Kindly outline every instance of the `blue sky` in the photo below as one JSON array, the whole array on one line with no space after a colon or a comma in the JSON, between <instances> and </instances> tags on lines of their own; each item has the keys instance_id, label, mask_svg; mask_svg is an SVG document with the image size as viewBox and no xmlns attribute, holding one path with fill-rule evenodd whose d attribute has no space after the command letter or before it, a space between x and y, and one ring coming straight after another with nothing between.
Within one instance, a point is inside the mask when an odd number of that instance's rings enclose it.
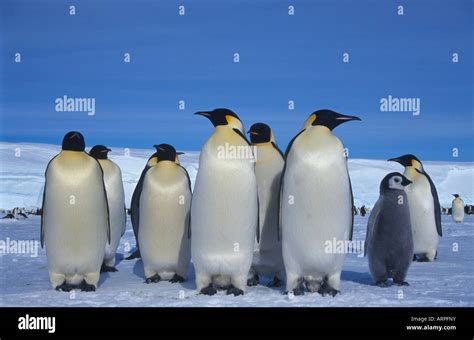
<instances>
[{"instance_id":1,"label":"blue sky","mask_svg":"<svg viewBox=\"0 0 474 340\"><path fill-rule=\"evenodd\" d=\"M357 115L364 121L347 123L334 131L350 150L350 157L384 159L411 152L426 160L473 161L473 51L472 0L439 1L435 0L405 1L372 0L352 1L241 1L123 1L47 1L1 0L0 5L0 141L60 143L65 132L76 129L84 133L87 144L146 148L161 142L172 143L178 150L199 150L212 131L212 126L205 118L192 115L195 111L227 106L239 115L247 128L256 121L266 122L272 127L278 143L283 150L291 138L298 132L307 116L316 109L329 108L344 114ZM96 98L96 115L90 117L84 112L55 112L55 99L63 96ZM380 112L380 99L389 95L399 98L421 98L421 115L415 116L408 112ZM177 15L179 5L185 5L186 16ZM76 16L69 16L69 5L76 5ZM123 63L123 54L131 53L131 63ZM185 100L186 110L178 110L178 100ZM294 5L296 15L288 16L288 5ZM459 63L452 63L452 53L459 53ZM397 15L398 5L404 5L404 16ZM452 158L453 147L459 148L459 158ZM21 53L21 63L13 62L16 52ZM295 110L288 110L288 100L295 101ZM349 53L349 64L342 61L344 52ZM240 53L240 63L234 63L234 53Z\"/></svg>"}]
</instances>

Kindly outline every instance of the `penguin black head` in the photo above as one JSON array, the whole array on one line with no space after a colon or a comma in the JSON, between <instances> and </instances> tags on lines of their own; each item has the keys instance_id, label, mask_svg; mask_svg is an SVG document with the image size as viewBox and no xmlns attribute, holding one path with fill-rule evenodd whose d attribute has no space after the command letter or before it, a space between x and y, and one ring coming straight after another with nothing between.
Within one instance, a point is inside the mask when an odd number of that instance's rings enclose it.
<instances>
[{"instance_id":1,"label":"penguin black head","mask_svg":"<svg viewBox=\"0 0 474 340\"><path fill-rule=\"evenodd\" d=\"M176 152L175 148L171 145L163 143L164 144L154 145L157 151L156 152L157 162L164 161L170 161L175 162L177 158L177 154L178 155L184 154L181 152Z\"/></svg>"},{"instance_id":2,"label":"penguin black head","mask_svg":"<svg viewBox=\"0 0 474 340\"><path fill-rule=\"evenodd\" d=\"M271 129L267 124L261 123L256 123L251 126L249 131L250 137L252 144L265 143L272 141L272 133Z\"/></svg>"},{"instance_id":3,"label":"penguin black head","mask_svg":"<svg viewBox=\"0 0 474 340\"><path fill-rule=\"evenodd\" d=\"M211 111L201 111L194 113L197 115L201 115L207 117L215 127L220 126L227 125L231 125L232 127L236 127L242 130L242 123L238 116L232 111L226 108L218 108Z\"/></svg>"},{"instance_id":4,"label":"penguin black head","mask_svg":"<svg viewBox=\"0 0 474 340\"><path fill-rule=\"evenodd\" d=\"M319 110L312 113L306 121L304 125L305 128L312 126L324 126L328 128L331 132L334 128L343 123L356 120L361 121L360 117L344 115L331 110L323 109L324 110Z\"/></svg>"},{"instance_id":5,"label":"penguin black head","mask_svg":"<svg viewBox=\"0 0 474 340\"><path fill-rule=\"evenodd\" d=\"M457 194L452 194L455 198L459 198L459 195Z\"/></svg>"},{"instance_id":6,"label":"penguin black head","mask_svg":"<svg viewBox=\"0 0 474 340\"><path fill-rule=\"evenodd\" d=\"M112 151L112 150L103 145L95 145L94 148L93 146L89 152L89 155L96 159L108 159L108 152Z\"/></svg>"},{"instance_id":7,"label":"penguin black head","mask_svg":"<svg viewBox=\"0 0 474 340\"><path fill-rule=\"evenodd\" d=\"M83 135L79 132L75 131L69 131L64 137L62 143L62 150L71 151L84 151L85 149L85 143Z\"/></svg>"},{"instance_id":8,"label":"penguin black head","mask_svg":"<svg viewBox=\"0 0 474 340\"><path fill-rule=\"evenodd\" d=\"M412 166L420 170L422 170L422 164L420 160L415 156L411 154L407 154L402 156L394 158L389 159L388 161L393 161L397 162L403 166L406 167L410 167Z\"/></svg>"},{"instance_id":9,"label":"penguin black head","mask_svg":"<svg viewBox=\"0 0 474 340\"><path fill-rule=\"evenodd\" d=\"M398 172L392 172L385 176L380 185L380 193L387 192L385 191L392 190L404 190L404 187L412 183L413 182L400 173Z\"/></svg>"}]
</instances>

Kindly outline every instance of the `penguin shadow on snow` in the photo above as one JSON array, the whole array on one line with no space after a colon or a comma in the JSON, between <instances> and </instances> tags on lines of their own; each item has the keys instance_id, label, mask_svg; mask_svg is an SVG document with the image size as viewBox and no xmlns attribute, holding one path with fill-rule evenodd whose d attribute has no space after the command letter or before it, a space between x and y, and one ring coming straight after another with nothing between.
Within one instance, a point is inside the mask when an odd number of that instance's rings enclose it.
<instances>
[{"instance_id":1,"label":"penguin shadow on snow","mask_svg":"<svg viewBox=\"0 0 474 340\"><path fill-rule=\"evenodd\" d=\"M349 281L357 283L364 285L375 286L375 284L369 272L361 272L349 271L343 270L341 274L341 280L345 281Z\"/></svg>"},{"instance_id":2,"label":"penguin shadow on snow","mask_svg":"<svg viewBox=\"0 0 474 340\"><path fill-rule=\"evenodd\" d=\"M100 275L99 279L98 286L99 287L107 280L113 277L114 273L112 272L101 272ZM116 253L115 257L116 259L115 265L114 267L118 269L118 265L124 260L124 255L122 254Z\"/></svg>"},{"instance_id":3,"label":"penguin shadow on snow","mask_svg":"<svg viewBox=\"0 0 474 340\"><path fill-rule=\"evenodd\" d=\"M143 261L141 258L136 260L134 265L133 268L133 274L137 276L144 281L145 281L144 266Z\"/></svg>"}]
</instances>

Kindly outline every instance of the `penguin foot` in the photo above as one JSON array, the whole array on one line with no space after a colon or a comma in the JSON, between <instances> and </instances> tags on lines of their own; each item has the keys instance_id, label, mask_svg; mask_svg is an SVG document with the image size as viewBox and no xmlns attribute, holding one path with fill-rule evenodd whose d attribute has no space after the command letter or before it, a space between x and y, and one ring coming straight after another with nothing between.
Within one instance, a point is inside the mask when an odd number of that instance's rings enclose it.
<instances>
[{"instance_id":1,"label":"penguin foot","mask_svg":"<svg viewBox=\"0 0 474 340\"><path fill-rule=\"evenodd\" d=\"M282 280L281 280L275 276L272 281L267 284L267 287L273 288L274 287L281 287L282 285Z\"/></svg>"},{"instance_id":2,"label":"penguin foot","mask_svg":"<svg viewBox=\"0 0 474 340\"><path fill-rule=\"evenodd\" d=\"M233 294L235 296L243 295L244 293L244 291L235 287L236 286L231 285L228 289L227 291L227 295Z\"/></svg>"},{"instance_id":3,"label":"penguin foot","mask_svg":"<svg viewBox=\"0 0 474 340\"><path fill-rule=\"evenodd\" d=\"M417 257L416 261L419 262L431 262L429 258L426 256L425 255Z\"/></svg>"},{"instance_id":4,"label":"penguin foot","mask_svg":"<svg viewBox=\"0 0 474 340\"><path fill-rule=\"evenodd\" d=\"M84 280L80 283L79 287L81 290L82 291L88 292L95 291L96 289L95 285L91 284L89 284Z\"/></svg>"},{"instance_id":5,"label":"penguin foot","mask_svg":"<svg viewBox=\"0 0 474 340\"><path fill-rule=\"evenodd\" d=\"M205 295L209 295L211 296L217 293L217 289L210 284L210 285L202 289L201 289L200 293Z\"/></svg>"},{"instance_id":6,"label":"penguin foot","mask_svg":"<svg viewBox=\"0 0 474 340\"><path fill-rule=\"evenodd\" d=\"M141 258L140 250L138 248L136 251L126 258L126 260L130 260L138 258Z\"/></svg>"},{"instance_id":7,"label":"penguin foot","mask_svg":"<svg viewBox=\"0 0 474 340\"><path fill-rule=\"evenodd\" d=\"M59 285L54 288L58 291L61 291L68 292L74 289L74 286L66 283L66 281L65 281L60 285Z\"/></svg>"},{"instance_id":8,"label":"penguin foot","mask_svg":"<svg viewBox=\"0 0 474 340\"><path fill-rule=\"evenodd\" d=\"M103 272L117 272L118 270L114 267L108 266L104 264L103 263L100 270L101 274Z\"/></svg>"},{"instance_id":9,"label":"penguin foot","mask_svg":"<svg viewBox=\"0 0 474 340\"><path fill-rule=\"evenodd\" d=\"M172 283L180 283L185 281L186 280L182 277L176 274L170 279L171 284Z\"/></svg>"},{"instance_id":10,"label":"penguin foot","mask_svg":"<svg viewBox=\"0 0 474 340\"><path fill-rule=\"evenodd\" d=\"M326 281L322 282L320 288L319 287L318 293L322 295L323 296L329 295L333 297L335 297L340 291L335 289L328 284Z\"/></svg>"},{"instance_id":11,"label":"penguin foot","mask_svg":"<svg viewBox=\"0 0 474 340\"><path fill-rule=\"evenodd\" d=\"M416 261L417 260L417 256L418 255L414 254L412 260L412 261Z\"/></svg>"},{"instance_id":12,"label":"penguin foot","mask_svg":"<svg viewBox=\"0 0 474 340\"><path fill-rule=\"evenodd\" d=\"M394 281L394 284L398 286L409 286L409 283L405 281Z\"/></svg>"},{"instance_id":13,"label":"penguin foot","mask_svg":"<svg viewBox=\"0 0 474 340\"><path fill-rule=\"evenodd\" d=\"M149 284L152 283L156 283L160 281L161 279L161 277L157 274L154 275L148 278L146 278L145 283Z\"/></svg>"},{"instance_id":14,"label":"penguin foot","mask_svg":"<svg viewBox=\"0 0 474 340\"><path fill-rule=\"evenodd\" d=\"M259 277L256 273L254 276L253 274L253 277L247 280L247 286L255 286L259 284Z\"/></svg>"},{"instance_id":15,"label":"penguin foot","mask_svg":"<svg viewBox=\"0 0 474 340\"><path fill-rule=\"evenodd\" d=\"M385 288L389 287L389 284L387 280L383 281L376 282L376 284L378 287Z\"/></svg>"},{"instance_id":16,"label":"penguin foot","mask_svg":"<svg viewBox=\"0 0 474 340\"><path fill-rule=\"evenodd\" d=\"M283 294L290 294L288 293L292 292L294 296L300 296L304 295L305 291L305 288L303 282L301 282L292 290L287 291Z\"/></svg>"}]
</instances>

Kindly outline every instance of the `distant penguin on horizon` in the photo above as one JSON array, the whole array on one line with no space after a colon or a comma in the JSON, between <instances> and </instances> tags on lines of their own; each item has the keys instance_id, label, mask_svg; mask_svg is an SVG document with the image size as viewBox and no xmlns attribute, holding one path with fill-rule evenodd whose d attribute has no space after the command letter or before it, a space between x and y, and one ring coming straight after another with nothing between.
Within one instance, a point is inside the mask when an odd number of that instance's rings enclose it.
<instances>
[{"instance_id":1,"label":"distant penguin on horizon","mask_svg":"<svg viewBox=\"0 0 474 340\"><path fill-rule=\"evenodd\" d=\"M452 217L454 222L457 223L462 223L464 219L465 214L465 210L464 203L460 196L457 194L453 194L454 198L452 202Z\"/></svg>"},{"instance_id":2,"label":"distant penguin on horizon","mask_svg":"<svg viewBox=\"0 0 474 340\"><path fill-rule=\"evenodd\" d=\"M176 162L178 156L174 147L168 144L155 145L157 152L157 164L149 168L144 176L143 185L139 200L140 217L139 222L138 239L145 272L146 283L154 283L162 280L174 282L182 282L186 279L191 256L191 245L190 240L191 234L190 225L191 183L187 170Z\"/></svg>"},{"instance_id":3,"label":"distant penguin on horizon","mask_svg":"<svg viewBox=\"0 0 474 340\"><path fill-rule=\"evenodd\" d=\"M272 130L267 124L261 123L254 123L248 132L250 136L251 143L256 153L256 159L255 168L257 179L258 198L259 208L259 234L255 243L255 247L252 266L249 275L248 285L255 285L259 283L259 274L273 279L267 286L274 287L279 287L282 283L284 279L284 267L282 253L282 247L278 232L279 204L280 184L281 176L284 166L284 156L276 144Z\"/></svg>"},{"instance_id":4,"label":"distant penguin on horizon","mask_svg":"<svg viewBox=\"0 0 474 340\"><path fill-rule=\"evenodd\" d=\"M191 209L192 257L195 270L197 291L206 295L214 295L219 287L227 290L227 294L240 295L246 291L248 274L252 263L252 258L258 223L258 198L254 159L250 145L244 134L243 124L237 115L229 109L221 108L210 111L197 112L196 114L208 118L215 128L213 133L203 147L199 159L199 167L194 188Z\"/></svg>"},{"instance_id":5,"label":"distant penguin on horizon","mask_svg":"<svg viewBox=\"0 0 474 340\"><path fill-rule=\"evenodd\" d=\"M121 171L118 165L108 158L108 153L112 150L103 145L96 145L89 150L89 155L96 159L99 163L103 171L104 182L107 194L109 213L111 240L110 244L106 244L104 261L101 268L101 272L114 272L118 270L115 267L115 260L116 252L126 228L126 213L124 191Z\"/></svg>"},{"instance_id":6,"label":"distant penguin on horizon","mask_svg":"<svg viewBox=\"0 0 474 340\"><path fill-rule=\"evenodd\" d=\"M326 251L327 243L333 241L347 241L352 239L353 219L353 198L345 150L342 143L331 131L340 124L361 119L355 116L348 116L329 110L319 110L312 113L304 124L303 129L292 139L285 153L286 161L282 177L280 205L281 217L280 222L284 262L286 273L286 290L296 295L303 295L306 288L311 292L334 296L340 291L340 277L345 255L334 250L330 252Z\"/></svg>"},{"instance_id":7,"label":"distant penguin on horizon","mask_svg":"<svg viewBox=\"0 0 474 340\"><path fill-rule=\"evenodd\" d=\"M398 172L392 172L384 177L380 185L380 195L369 217L366 236L365 247L365 252L368 256L368 260L370 272L375 284L381 287L388 287L388 279L393 277L394 284L404 286L409 285L405 280L413 255L413 238L412 234L408 199L405 191L405 187L410 185L412 182Z\"/></svg>"},{"instance_id":8,"label":"distant penguin on horizon","mask_svg":"<svg viewBox=\"0 0 474 340\"><path fill-rule=\"evenodd\" d=\"M414 260L421 262L427 262L434 261L437 256L437 249L440 237L442 237L441 214L441 209L436 188L430 177L424 169L420 160L415 156L411 154L407 154L402 156L390 159L388 161L395 161L405 167L404 176L414 183L409 186L405 190L409 201L414 247Z\"/></svg>"},{"instance_id":9,"label":"distant penguin on horizon","mask_svg":"<svg viewBox=\"0 0 474 340\"><path fill-rule=\"evenodd\" d=\"M72 130L66 134L63 139L61 152L48 163L45 173L45 186L43 197L41 224L41 246L45 245L48 262L49 277L53 288L57 290L69 291L75 288L79 288L84 291L95 291L98 285L100 271L104 258L106 243L110 243L110 229L107 198L102 169L98 161L85 152L85 143L82 134Z\"/></svg>"}]
</instances>

